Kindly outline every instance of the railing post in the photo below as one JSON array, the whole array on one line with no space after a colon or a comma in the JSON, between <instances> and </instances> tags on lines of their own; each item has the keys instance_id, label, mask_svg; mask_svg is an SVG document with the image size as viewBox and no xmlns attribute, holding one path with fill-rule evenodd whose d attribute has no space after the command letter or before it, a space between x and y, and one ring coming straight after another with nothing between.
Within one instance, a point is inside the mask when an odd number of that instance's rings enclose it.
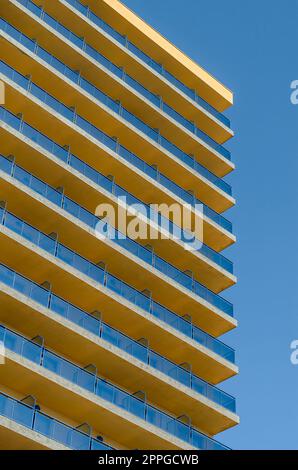
<instances>
[{"instance_id":1,"label":"railing post","mask_svg":"<svg viewBox=\"0 0 298 470\"><path fill-rule=\"evenodd\" d=\"M19 118L20 122L19 128L19 132L22 132L24 120L23 119L23 113L18 113L17 116Z\"/></svg>"},{"instance_id":2,"label":"railing post","mask_svg":"<svg viewBox=\"0 0 298 470\"><path fill-rule=\"evenodd\" d=\"M191 156L193 168L195 168L195 164L196 160L195 159L195 155L193 154L189 154L190 158Z\"/></svg>"},{"instance_id":3,"label":"railing post","mask_svg":"<svg viewBox=\"0 0 298 470\"><path fill-rule=\"evenodd\" d=\"M99 324L98 331L98 336L101 337L102 337L103 328L102 317L102 313L97 310L94 310L91 314L97 321L98 319Z\"/></svg>"},{"instance_id":4,"label":"railing post","mask_svg":"<svg viewBox=\"0 0 298 470\"><path fill-rule=\"evenodd\" d=\"M101 338L103 335L103 323L101 317L99 320L99 337Z\"/></svg>"},{"instance_id":5,"label":"railing post","mask_svg":"<svg viewBox=\"0 0 298 470\"><path fill-rule=\"evenodd\" d=\"M140 292L146 297L149 298L149 312L152 312L152 293L149 289L145 289Z\"/></svg>"},{"instance_id":6,"label":"railing post","mask_svg":"<svg viewBox=\"0 0 298 470\"><path fill-rule=\"evenodd\" d=\"M44 357L45 348L42 346L41 349L40 362L40 366L41 366L43 365Z\"/></svg>"},{"instance_id":7,"label":"railing post","mask_svg":"<svg viewBox=\"0 0 298 470\"><path fill-rule=\"evenodd\" d=\"M58 238L58 234L53 232L48 236L51 238L55 241L54 253L54 257L57 257L58 249L59 245Z\"/></svg>"},{"instance_id":8,"label":"railing post","mask_svg":"<svg viewBox=\"0 0 298 470\"><path fill-rule=\"evenodd\" d=\"M163 110L163 109L164 105L163 107L164 102L162 97L160 95L159 97L160 105L160 109Z\"/></svg>"},{"instance_id":9,"label":"railing post","mask_svg":"<svg viewBox=\"0 0 298 470\"><path fill-rule=\"evenodd\" d=\"M6 334L7 330L6 327L3 327L4 333L3 331L3 336L2 343L4 348L5 348L5 344ZM15 274L14 277L15 279ZM14 286L14 281L13 284Z\"/></svg>"},{"instance_id":10,"label":"railing post","mask_svg":"<svg viewBox=\"0 0 298 470\"><path fill-rule=\"evenodd\" d=\"M44 8L41 8L40 19L42 19L43 20L45 15L45 11Z\"/></svg>"},{"instance_id":11,"label":"railing post","mask_svg":"<svg viewBox=\"0 0 298 470\"><path fill-rule=\"evenodd\" d=\"M145 244L145 248L150 251L152 256L151 257L151 262L152 266L155 266L155 256L154 247L151 245L147 244L146 246Z\"/></svg>"},{"instance_id":12,"label":"railing post","mask_svg":"<svg viewBox=\"0 0 298 470\"><path fill-rule=\"evenodd\" d=\"M1 223L1 225L4 225L5 217L6 209L4 208L2 212Z\"/></svg>"},{"instance_id":13,"label":"railing post","mask_svg":"<svg viewBox=\"0 0 298 470\"><path fill-rule=\"evenodd\" d=\"M161 138L160 129L156 128L154 130L157 134L157 143L160 144L161 144Z\"/></svg>"},{"instance_id":14,"label":"railing post","mask_svg":"<svg viewBox=\"0 0 298 470\"><path fill-rule=\"evenodd\" d=\"M150 357L149 340L147 338L143 337L142 337L137 340L138 343L146 348L147 354L147 364L150 364Z\"/></svg>"},{"instance_id":15,"label":"railing post","mask_svg":"<svg viewBox=\"0 0 298 470\"><path fill-rule=\"evenodd\" d=\"M114 196L115 194L115 179L114 175L109 174L108 176L107 174L107 179L109 179L111 181L112 185L111 191Z\"/></svg>"},{"instance_id":16,"label":"railing post","mask_svg":"<svg viewBox=\"0 0 298 470\"><path fill-rule=\"evenodd\" d=\"M7 202L5 201L0 201L0 208L3 209L2 216L1 225L4 225L5 224L5 220L7 209Z\"/></svg>"}]
</instances>

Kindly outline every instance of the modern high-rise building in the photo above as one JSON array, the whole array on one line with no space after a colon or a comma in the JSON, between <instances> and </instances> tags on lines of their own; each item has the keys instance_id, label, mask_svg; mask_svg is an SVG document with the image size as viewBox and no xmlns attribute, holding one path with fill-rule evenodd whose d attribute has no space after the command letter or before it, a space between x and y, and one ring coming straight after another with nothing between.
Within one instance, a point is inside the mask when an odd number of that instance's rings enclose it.
<instances>
[{"instance_id":1,"label":"modern high-rise building","mask_svg":"<svg viewBox=\"0 0 298 470\"><path fill-rule=\"evenodd\" d=\"M227 449L213 436L239 423L234 398L222 390L220 383L238 373L234 350L218 338L237 326L232 305L221 293L236 282L232 263L221 252L235 242L231 222L221 214L235 204L230 185L222 178L235 168L225 142L233 136L229 120L223 113L232 104L233 95L227 88L117 0L1 0L0 115L0 339L1 343L0 386L0 449Z\"/></svg>"}]
</instances>

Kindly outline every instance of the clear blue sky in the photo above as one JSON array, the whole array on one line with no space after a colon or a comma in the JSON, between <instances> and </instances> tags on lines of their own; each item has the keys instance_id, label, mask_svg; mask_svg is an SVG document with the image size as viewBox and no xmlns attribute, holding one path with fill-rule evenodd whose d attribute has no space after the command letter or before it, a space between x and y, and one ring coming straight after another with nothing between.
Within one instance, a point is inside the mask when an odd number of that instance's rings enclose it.
<instances>
[{"instance_id":1,"label":"clear blue sky","mask_svg":"<svg viewBox=\"0 0 298 470\"><path fill-rule=\"evenodd\" d=\"M238 409L241 419L240 426L219 435L218 439L235 449L298 449L298 367L290 363L290 341L298 339L297 260L297 207L298 107L290 103L290 83L298 77L298 1L285 2L280 0L251 0L247 2L236 0L125 0L126 4L235 92L235 107L228 112L237 137L228 144L238 169L230 177L238 203L237 207L227 214L233 221L239 244L225 253L234 260L236 273L239 279L238 286L225 293L235 304L235 310L240 326L238 330L225 336L225 340L237 349L237 357L241 370L239 377L222 384L222 388L238 397Z\"/></svg>"}]
</instances>

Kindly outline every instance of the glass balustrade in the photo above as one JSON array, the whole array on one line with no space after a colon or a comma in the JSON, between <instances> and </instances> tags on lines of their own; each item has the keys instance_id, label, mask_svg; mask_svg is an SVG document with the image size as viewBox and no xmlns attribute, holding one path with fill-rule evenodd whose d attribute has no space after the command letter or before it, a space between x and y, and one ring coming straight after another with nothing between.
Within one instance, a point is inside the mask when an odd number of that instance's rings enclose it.
<instances>
[{"instance_id":1,"label":"glass balustrade","mask_svg":"<svg viewBox=\"0 0 298 470\"><path fill-rule=\"evenodd\" d=\"M128 40L127 36L121 34L99 17L87 6L76 0L64 0L67 2L90 20L123 46L124 46L131 52L161 75L173 85L215 117L222 123L228 127L230 127L230 119L218 111L211 105L199 96L197 95L196 91L188 87L163 67L163 65L157 62L141 50L134 44ZM181 116L191 126L192 123Z\"/></svg>"},{"instance_id":2,"label":"glass balustrade","mask_svg":"<svg viewBox=\"0 0 298 470\"><path fill-rule=\"evenodd\" d=\"M53 188L37 178L33 175L0 154L0 169L13 177L36 192L63 209L96 231L97 235L107 238L155 268L160 272L213 305L233 317L233 304L204 286L188 274L181 271L155 254L154 252L126 236L105 222L100 220L93 214L85 209L57 190ZM111 180L107 179L107 184L112 185Z\"/></svg>"},{"instance_id":3,"label":"glass balustrade","mask_svg":"<svg viewBox=\"0 0 298 470\"><path fill-rule=\"evenodd\" d=\"M226 447L140 400L135 403L135 397L102 379L91 374L85 375L86 371L43 348L38 353L35 344L1 326L0 341L3 336L5 346L65 378L74 382L103 398L125 409L199 448L214 449L226 449ZM235 402L233 398L182 368L176 365L107 325L59 298L28 280L30 284L30 296L47 299L47 307L51 308L60 299L60 307L67 304L67 312L82 312L77 317L81 320L83 315L90 318L85 322L99 329L97 334L110 343L114 344L155 368L230 410L235 412ZM160 318L173 319L176 315L148 298L137 298L138 291L108 273L6 211L0 208L0 216L4 225L18 233L60 259L82 271L89 276ZM128 239L124 241L116 237L117 242L121 241L123 246L165 274L215 305L224 311L232 308L229 303L204 287L196 281L143 247ZM33 42L20 33L22 43L30 49L34 44L34 52L45 60L51 58L51 65L56 64L65 75L72 76L72 80L94 96L102 98L109 107L129 121L151 133L160 144L173 145L121 106ZM7 159L0 166L6 172L25 184L30 180L29 186L55 203L93 227L95 216ZM56 423L58 431L57 435L64 435L71 448L88 449L99 443L97 449L112 449L112 448L58 421L33 409L32 423L40 423L40 429L50 430L55 440ZM46 143L52 142L53 149L71 166L92 179L118 197L125 194L130 204L141 203L138 199L46 137L39 133ZM88 130L91 135L97 136L100 131L28 80L10 68L9 77L15 79L18 74L17 83L73 122ZM187 321L178 316L184 323L179 323L186 331L186 324L191 326L191 337L200 342L200 336L207 345L210 340L216 343L215 349L224 350L227 346L198 329ZM25 126L29 132L30 126L1 107L0 115L9 116L9 121L19 122L19 129L22 133ZM101 142L113 142L114 151L127 155L128 150L122 147L114 140L102 133ZM4 403L0 393L0 415L3 409L14 410L17 406ZM160 103L168 114L177 113L176 119L185 119L164 103ZM19 0L21 4L31 5L32 11L40 8L27 0ZM14 288L22 277L14 273ZM226 351L228 360L235 354L232 350ZM157 172L159 180L166 182L167 178ZM84 43L82 48L90 53L90 47ZM5 397L23 406L28 407L17 400ZM6 70L6 64L1 63L0 71ZM0 269L0 280L7 275ZM126 40L126 46L131 49L135 47ZM128 81L134 80L124 74L122 78ZM42 18L51 18L42 10ZM221 215L207 207L212 212L220 219ZM66 0L71 4L80 2ZM208 255L210 248L204 246ZM75 432L89 439L85 440ZM92 14L89 8L88 13L90 18ZM165 77L169 73L163 70ZM170 185L176 185L168 179ZM65 431L58 425L65 426ZM68 35L73 38L73 32Z\"/></svg>"},{"instance_id":4,"label":"glass balustrade","mask_svg":"<svg viewBox=\"0 0 298 470\"><path fill-rule=\"evenodd\" d=\"M135 416L192 445L193 447L204 450L225 450L228 448L223 445L201 433L194 428L184 423L123 390L106 380L97 376L61 357L45 348L2 326L0 329L0 339L3 343L4 347L8 349L51 372L84 389L110 403L111 403L121 410L125 410Z\"/></svg>"},{"instance_id":5,"label":"glass balustrade","mask_svg":"<svg viewBox=\"0 0 298 470\"><path fill-rule=\"evenodd\" d=\"M236 410L235 398L198 377L189 371L179 366L136 341L135 341L91 315L78 308L47 290L13 271L6 266L0 264L0 281L47 308L100 337L138 359L181 383L192 390L205 396L216 403L233 412L237 411ZM38 232L27 224L25 224L11 214L6 213L4 220L4 225L14 231L17 225L20 233L27 239L39 238L39 246L52 247L51 241L46 240L46 236ZM203 337L210 341L214 339L215 351L219 347L225 352L228 360L234 360L234 351L230 348L212 337L208 337L206 333L201 332ZM56 250L61 253L62 249L58 247ZM50 252L54 250L50 248Z\"/></svg>"},{"instance_id":6,"label":"glass balustrade","mask_svg":"<svg viewBox=\"0 0 298 470\"><path fill-rule=\"evenodd\" d=\"M137 81L133 78L124 72L123 68L117 66L91 46L86 43L83 39L73 33L52 17L45 12L42 8L39 8L29 0L17 0L46 23L60 33L68 40L81 49L119 78L129 85L158 107L163 109L166 113L186 127L190 128L190 122L169 106L161 101L160 97L152 93ZM192 131L212 149L217 152L223 157L229 160L231 159L231 154L223 145L219 144L204 132L193 125ZM159 135L159 143L172 153L174 153L178 158L182 158L186 161L189 156L180 149L165 138Z\"/></svg>"},{"instance_id":7,"label":"glass balustrade","mask_svg":"<svg viewBox=\"0 0 298 470\"><path fill-rule=\"evenodd\" d=\"M29 406L25 403L0 392L0 415L9 419L61 444L70 449L75 450L112 450L114 449L103 442L81 432L77 429L70 426L40 411L34 407ZM11 335L10 341L13 337ZM24 355L26 356L26 351Z\"/></svg>"},{"instance_id":8,"label":"glass balustrade","mask_svg":"<svg viewBox=\"0 0 298 470\"><path fill-rule=\"evenodd\" d=\"M9 111L0 107L0 118L15 129L66 163L75 168L96 183L99 184L102 179L106 179L102 174L58 144L37 130ZM146 163L142 171L156 181L192 206L201 205L203 208L203 214L232 234L232 223L223 216L204 204L192 194L182 188L151 166ZM124 195L129 198L133 195L121 187Z\"/></svg>"}]
</instances>

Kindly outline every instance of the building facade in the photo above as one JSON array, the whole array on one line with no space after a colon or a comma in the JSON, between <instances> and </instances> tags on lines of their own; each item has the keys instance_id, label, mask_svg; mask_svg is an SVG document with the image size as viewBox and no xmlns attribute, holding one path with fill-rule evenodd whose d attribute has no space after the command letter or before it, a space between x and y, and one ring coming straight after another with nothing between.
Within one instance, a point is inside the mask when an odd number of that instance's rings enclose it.
<instances>
[{"instance_id":1,"label":"building facade","mask_svg":"<svg viewBox=\"0 0 298 470\"><path fill-rule=\"evenodd\" d=\"M232 263L221 252L235 242L231 222L221 214L235 204L230 185L222 178L235 168L224 143L233 136L229 120L222 113L232 104L233 96L229 90L117 0L87 0L87 6L76 0L1 0L0 115L0 232L1 262L0 269L1 355L0 378L0 448L5 449L227 449L213 436L239 423L234 398L222 390L219 384L238 373L234 350L218 338L237 326L232 305L221 294L236 282Z\"/></svg>"}]
</instances>

